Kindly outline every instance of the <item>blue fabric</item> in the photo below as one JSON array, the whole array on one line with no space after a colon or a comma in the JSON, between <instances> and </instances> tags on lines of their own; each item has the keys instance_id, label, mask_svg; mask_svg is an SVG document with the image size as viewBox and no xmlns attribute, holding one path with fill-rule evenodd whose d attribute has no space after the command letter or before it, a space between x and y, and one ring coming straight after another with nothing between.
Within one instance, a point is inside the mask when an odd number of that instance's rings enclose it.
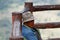
<instances>
[{"instance_id":1,"label":"blue fabric","mask_svg":"<svg viewBox=\"0 0 60 40\"><path fill-rule=\"evenodd\" d=\"M22 35L28 40L38 40L38 39L34 31L32 30L30 29L32 28L29 28L23 25L22 28Z\"/></svg>"}]
</instances>

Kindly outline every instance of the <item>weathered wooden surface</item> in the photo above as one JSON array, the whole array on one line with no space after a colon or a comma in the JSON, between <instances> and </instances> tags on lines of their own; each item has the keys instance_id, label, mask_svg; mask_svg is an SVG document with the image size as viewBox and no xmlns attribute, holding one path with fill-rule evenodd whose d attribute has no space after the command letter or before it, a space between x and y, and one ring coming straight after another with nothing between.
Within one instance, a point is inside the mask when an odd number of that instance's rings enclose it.
<instances>
[{"instance_id":1,"label":"weathered wooden surface","mask_svg":"<svg viewBox=\"0 0 60 40\"><path fill-rule=\"evenodd\" d=\"M39 28L37 29L43 28L41 29L50 28L60 28L60 22L53 22L51 23L40 23L34 24L34 28Z\"/></svg>"},{"instance_id":2,"label":"weathered wooden surface","mask_svg":"<svg viewBox=\"0 0 60 40\"><path fill-rule=\"evenodd\" d=\"M40 11L51 10L60 10L60 5L45 5L41 6L33 6L33 12L36 11Z\"/></svg>"},{"instance_id":3,"label":"weathered wooden surface","mask_svg":"<svg viewBox=\"0 0 60 40\"><path fill-rule=\"evenodd\" d=\"M12 32L10 37L9 40L23 40L23 36L21 35L22 33L22 14L18 12L13 12L12 15ZM19 28L19 34L20 34L17 38L16 33L14 33L14 30L13 32L15 25L14 27L14 22L15 20L19 20L20 24L19 25L20 25ZM15 30L16 32L16 27ZM16 26L18 27L18 25ZM14 34L16 35L13 35Z\"/></svg>"}]
</instances>

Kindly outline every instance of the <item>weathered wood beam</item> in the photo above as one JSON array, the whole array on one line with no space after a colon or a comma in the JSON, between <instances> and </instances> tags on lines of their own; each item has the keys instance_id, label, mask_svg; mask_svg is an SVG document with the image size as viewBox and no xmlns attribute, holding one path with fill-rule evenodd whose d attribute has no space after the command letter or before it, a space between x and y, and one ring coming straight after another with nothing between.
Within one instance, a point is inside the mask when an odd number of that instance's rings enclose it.
<instances>
[{"instance_id":1,"label":"weathered wood beam","mask_svg":"<svg viewBox=\"0 0 60 40\"><path fill-rule=\"evenodd\" d=\"M41 6L33 6L33 12L36 11L40 11L51 10L60 10L60 5L45 5Z\"/></svg>"},{"instance_id":2,"label":"weathered wood beam","mask_svg":"<svg viewBox=\"0 0 60 40\"><path fill-rule=\"evenodd\" d=\"M22 13L19 12L14 12L12 13L12 32L11 32L11 36L10 36L9 40L24 40L22 35ZM17 31L19 32L17 37ZM19 29L19 30L16 30L16 29ZM18 23L18 25L16 25ZM19 22L18 22L19 21ZM19 25L19 26L18 26Z\"/></svg>"},{"instance_id":3,"label":"weathered wood beam","mask_svg":"<svg viewBox=\"0 0 60 40\"><path fill-rule=\"evenodd\" d=\"M52 10L60 10L60 5L43 5L33 6L33 3L31 2L25 2L25 6L24 7L29 10L26 10L31 12L40 11Z\"/></svg>"},{"instance_id":4,"label":"weathered wood beam","mask_svg":"<svg viewBox=\"0 0 60 40\"><path fill-rule=\"evenodd\" d=\"M34 27L32 28L38 28L38 29L42 28L40 29L52 28L60 28L60 22L56 22L52 23L40 23L34 24Z\"/></svg>"}]
</instances>

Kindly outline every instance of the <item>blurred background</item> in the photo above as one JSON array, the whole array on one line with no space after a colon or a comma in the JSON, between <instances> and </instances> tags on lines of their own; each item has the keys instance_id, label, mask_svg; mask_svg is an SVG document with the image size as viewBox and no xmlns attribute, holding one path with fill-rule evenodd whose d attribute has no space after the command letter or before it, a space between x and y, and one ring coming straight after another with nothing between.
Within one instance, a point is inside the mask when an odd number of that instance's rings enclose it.
<instances>
[{"instance_id":1,"label":"blurred background","mask_svg":"<svg viewBox=\"0 0 60 40\"><path fill-rule=\"evenodd\" d=\"M60 4L60 0L0 0L0 40L9 40L10 33L12 25L12 14L10 13L15 12L20 12L24 7L24 2L33 2L34 7L36 5L56 5ZM35 23L39 23L44 22L42 23L51 22L60 22L60 11L58 10L52 11L54 10L50 11L46 11L34 12L33 13L35 21ZM39 29L42 39L45 40L49 38L60 38L60 31L59 33L60 29L60 28L55 28L53 29L48 29L50 30L46 29ZM36 18L36 16L37 16L37 17Z\"/></svg>"}]
</instances>

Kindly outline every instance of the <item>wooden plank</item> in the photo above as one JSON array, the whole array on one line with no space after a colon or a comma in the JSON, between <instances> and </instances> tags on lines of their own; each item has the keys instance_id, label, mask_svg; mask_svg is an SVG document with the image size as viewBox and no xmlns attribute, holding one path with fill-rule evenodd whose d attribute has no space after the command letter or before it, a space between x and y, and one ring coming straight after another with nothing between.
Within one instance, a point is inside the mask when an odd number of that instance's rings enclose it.
<instances>
[{"instance_id":1,"label":"wooden plank","mask_svg":"<svg viewBox=\"0 0 60 40\"><path fill-rule=\"evenodd\" d=\"M43 5L33 6L33 3L31 2L25 2L25 6L24 7L28 9L30 9L25 12L30 11L30 12L41 11L52 10L60 10L60 5Z\"/></svg>"},{"instance_id":2,"label":"wooden plank","mask_svg":"<svg viewBox=\"0 0 60 40\"><path fill-rule=\"evenodd\" d=\"M45 5L41 6L33 6L33 12L37 11L41 11L52 10L60 10L60 5Z\"/></svg>"},{"instance_id":3,"label":"wooden plank","mask_svg":"<svg viewBox=\"0 0 60 40\"><path fill-rule=\"evenodd\" d=\"M60 28L60 22L56 22L52 23L40 23L34 24L34 27L32 28L39 28L37 29L43 28L41 29L52 28Z\"/></svg>"}]
</instances>

